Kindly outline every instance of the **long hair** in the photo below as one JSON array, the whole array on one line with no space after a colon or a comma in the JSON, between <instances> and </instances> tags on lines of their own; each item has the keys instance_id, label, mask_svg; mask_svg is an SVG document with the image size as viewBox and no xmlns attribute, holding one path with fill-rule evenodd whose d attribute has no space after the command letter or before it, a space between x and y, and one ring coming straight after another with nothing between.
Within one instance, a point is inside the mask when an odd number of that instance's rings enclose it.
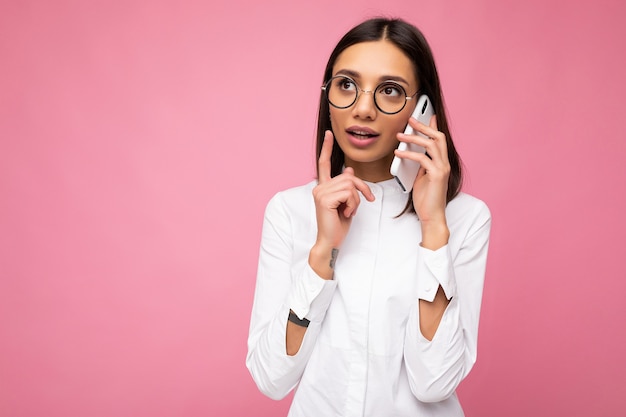
<instances>
[{"instance_id":1,"label":"long hair","mask_svg":"<svg viewBox=\"0 0 626 417\"><path fill-rule=\"evenodd\" d=\"M375 18L363 22L352 29L340 40L331 54L324 72L323 85L332 77L332 69L339 55L350 46L363 42L383 40L391 42L406 54L413 63L420 94L427 94L433 104L437 120L438 129L446 135L448 154L451 170L448 183L447 196L447 202L451 201L460 191L462 183L462 163L453 143L449 128L440 82L432 52L423 34L414 26L400 19ZM332 130L330 118L329 104L322 90L320 97L317 132L316 151L317 160L319 158L326 130ZM331 157L331 176L335 176L341 173L345 160L344 153L335 140ZM410 195L403 214L408 211L415 212L412 202Z\"/></svg>"}]
</instances>

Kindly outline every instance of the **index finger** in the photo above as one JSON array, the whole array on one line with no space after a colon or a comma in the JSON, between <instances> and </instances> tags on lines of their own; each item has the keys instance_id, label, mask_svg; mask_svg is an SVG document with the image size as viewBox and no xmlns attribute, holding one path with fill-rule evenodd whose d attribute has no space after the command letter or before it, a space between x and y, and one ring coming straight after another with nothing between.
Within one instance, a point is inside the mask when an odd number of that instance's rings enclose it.
<instances>
[{"instance_id":1,"label":"index finger","mask_svg":"<svg viewBox=\"0 0 626 417\"><path fill-rule=\"evenodd\" d=\"M331 160L330 162L333 147L334 139L332 132L330 130L326 130L318 162L318 182L321 183L331 180Z\"/></svg>"}]
</instances>

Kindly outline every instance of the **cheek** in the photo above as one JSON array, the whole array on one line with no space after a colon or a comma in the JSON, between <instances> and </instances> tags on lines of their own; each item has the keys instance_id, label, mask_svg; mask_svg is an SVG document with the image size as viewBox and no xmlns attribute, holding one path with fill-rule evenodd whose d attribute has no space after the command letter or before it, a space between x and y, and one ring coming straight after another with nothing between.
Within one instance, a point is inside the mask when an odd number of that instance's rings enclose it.
<instances>
[{"instance_id":1,"label":"cheek","mask_svg":"<svg viewBox=\"0 0 626 417\"><path fill-rule=\"evenodd\" d=\"M338 132L338 123L341 123L342 119L341 114L339 111L338 113L336 109L331 109L330 112L330 117L331 127L334 133Z\"/></svg>"},{"instance_id":2,"label":"cheek","mask_svg":"<svg viewBox=\"0 0 626 417\"><path fill-rule=\"evenodd\" d=\"M398 132L404 132L410 116L410 114L406 115L403 115L398 117L394 119L392 123L390 123L390 127L394 134Z\"/></svg>"},{"instance_id":3,"label":"cheek","mask_svg":"<svg viewBox=\"0 0 626 417\"><path fill-rule=\"evenodd\" d=\"M408 117L405 121L405 119L400 120L397 125L396 127L396 131L399 132L404 132L405 129L408 122Z\"/></svg>"},{"instance_id":4,"label":"cheek","mask_svg":"<svg viewBox=\"0 0 626 417\"><path fill-rule=\"evenodd\" d=\"M413 112L413 108L411 108L407 106L403 111L398 114L396 119L394 119L394 130L397 132L404 132L404 131Z\"/></svg>"}]
</instances>

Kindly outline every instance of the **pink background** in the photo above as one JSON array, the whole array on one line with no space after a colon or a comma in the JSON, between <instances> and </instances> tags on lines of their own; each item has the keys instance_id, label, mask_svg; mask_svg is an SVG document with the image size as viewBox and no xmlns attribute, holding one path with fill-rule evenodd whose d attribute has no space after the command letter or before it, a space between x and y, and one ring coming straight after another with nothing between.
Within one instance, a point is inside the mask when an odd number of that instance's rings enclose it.
<instances>
[{"instance_id":1,"label":"pink background","mask_svg":"<svg viewBox=\"0 0 626 417\"><path fill-rule=\"evenodd\" d=\"M275 402L260 395L243 364L264 205L277 190L309 181L314 175L313 142L318 93L324 64L339 36L364 18L380 14L403 16L423 29L436 52L457 145L469 171L466 190L484 199L492 210L494 221L480 333L479 362L458 391L468 416L618 416L626 410L626 302L626 223L625 68L626 9L622 0L554 1L316 1L302 6L290 1L33 1L3 0L0 9L0 416L285 416L290 400Z\"/></svg>"}]
</instances>

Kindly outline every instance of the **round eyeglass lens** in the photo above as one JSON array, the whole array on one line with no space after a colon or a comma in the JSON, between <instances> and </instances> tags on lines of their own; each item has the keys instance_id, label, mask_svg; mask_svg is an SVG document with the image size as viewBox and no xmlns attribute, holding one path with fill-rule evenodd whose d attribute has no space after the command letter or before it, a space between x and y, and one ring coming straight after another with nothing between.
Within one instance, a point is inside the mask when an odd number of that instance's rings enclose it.
<instances>
[{"instance_id":1,"label":"round eyeglass lens","mask_svg":"<svg viewBox=\"0 0 626 417\"><path fill-rule=\"evenodd\" d=\"M375 103L382 112L391 114L396 113L402 110L406 104L407 96L405 91L402 86L394 82L384 82L377 87L374 94Z\"/></svg>"},{"instance_id":2,"label":"round eyeglass lens","mask_svg":"<svg viewBox=\"0 0 626 417\"><path fill-rule=\"evenodd\" d=\"M333 106L339 108L346 108L351 106L356 100L358 92L356 84L354 81L347 77L341 76L335 76L328 81L326 88L326 92L329 103Z\"/></svg>"}]
</instances>

